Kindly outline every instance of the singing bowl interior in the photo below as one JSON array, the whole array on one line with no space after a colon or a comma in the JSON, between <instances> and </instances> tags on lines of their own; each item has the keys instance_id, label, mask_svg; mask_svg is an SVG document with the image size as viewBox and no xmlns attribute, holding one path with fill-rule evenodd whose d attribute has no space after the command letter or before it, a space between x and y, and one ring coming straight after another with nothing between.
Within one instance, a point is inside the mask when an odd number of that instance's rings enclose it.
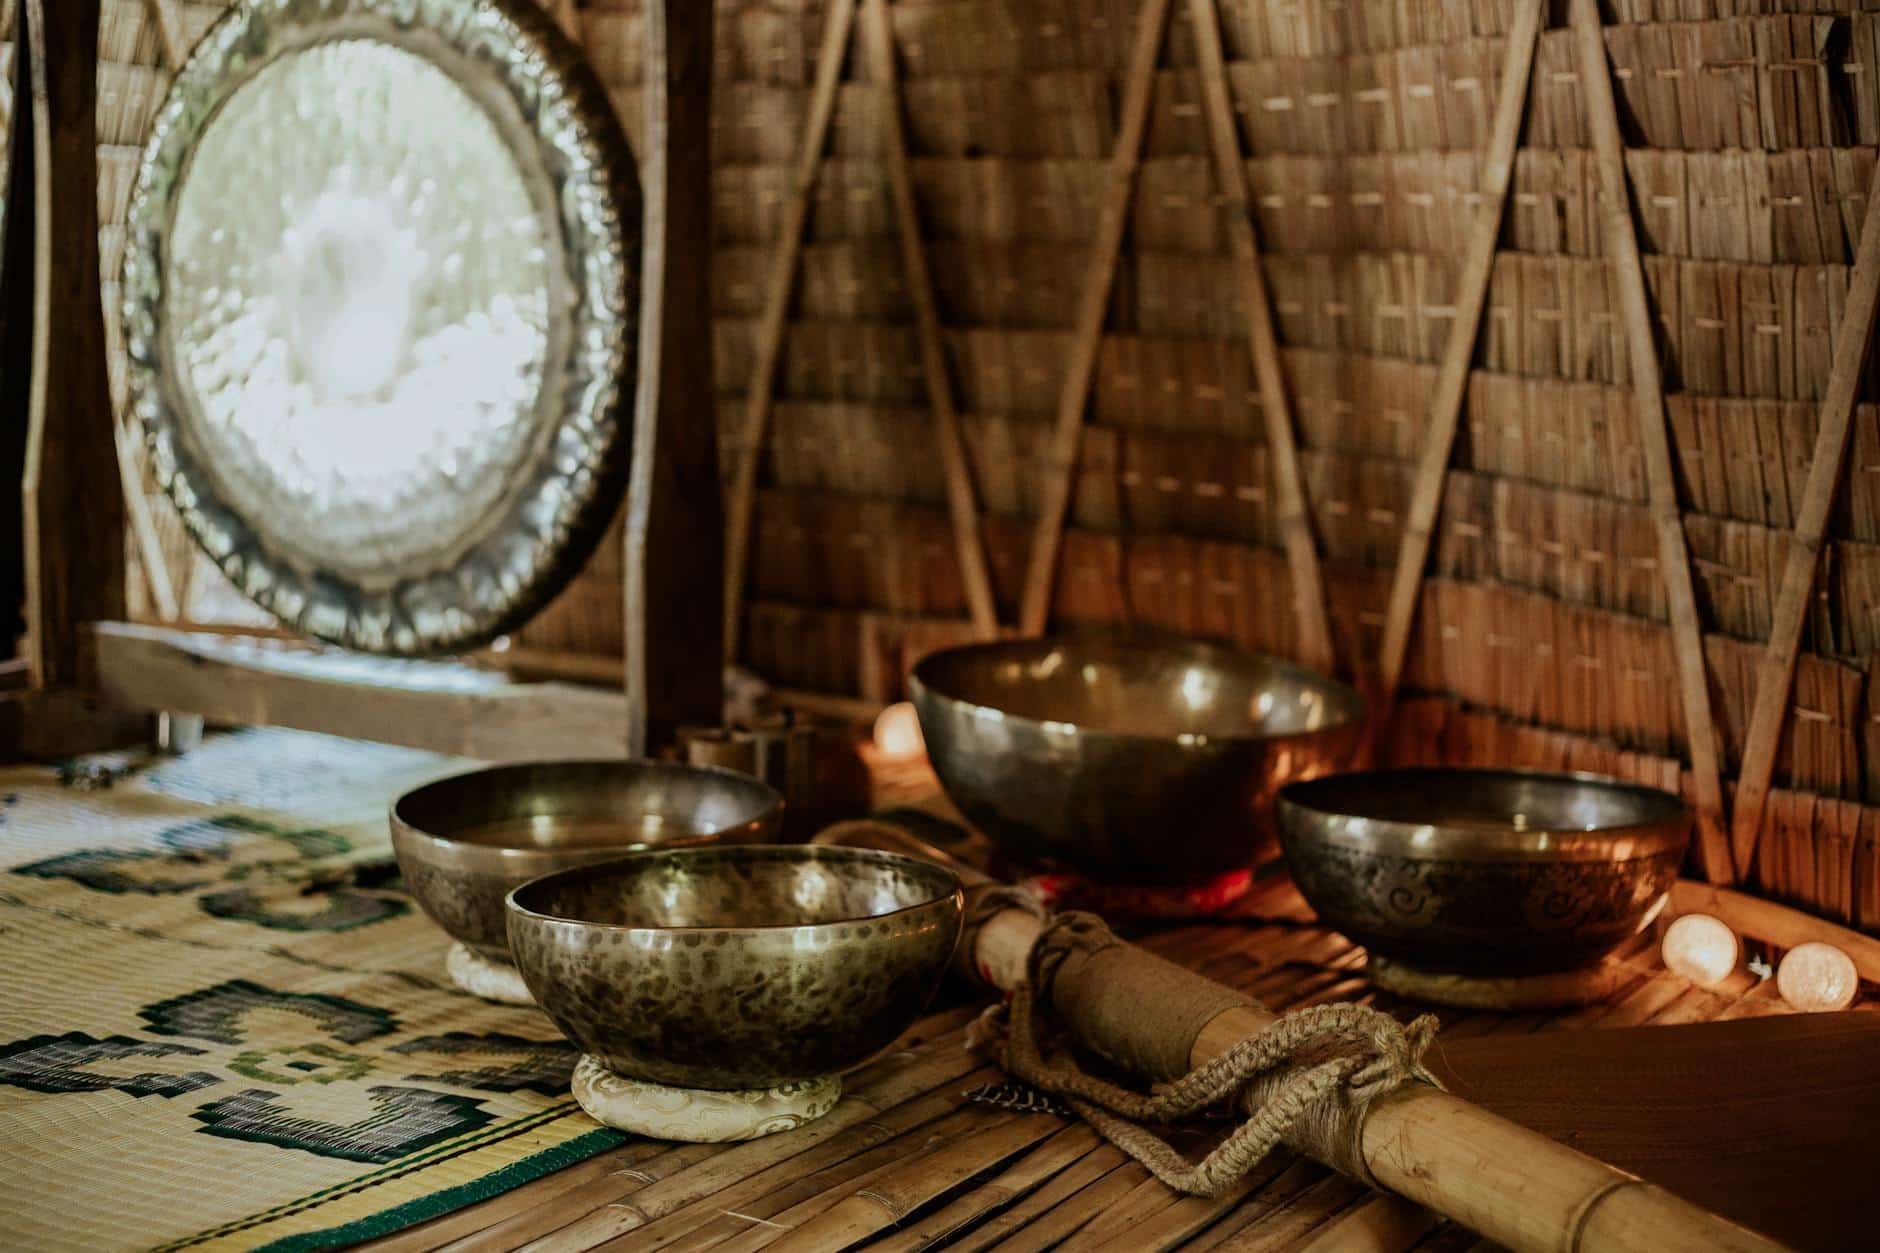
<instances>
[{"instance_id":1,"label":"singing bowl interior","mask_svg":"<svg viewBox=\"0 0 1880 1253\"><path fill-rule=\"evenodd\" d=\"M389 814L393 844L406 885L425 912L453 937L498 960L509 960L504 902L509 891L543 874L648 848L762 842L776 838L783 802L777 791L753 777L720 768L653 762L616 760L515 765L479 770L428 784L403 795Z\"/></svg>"},{"instance_id":2,"label":"singing bowl interior","mask_svg":"<svg viewBox=\"0 0 1880 1253\"><path fill-rule=\"evenodd\" d=\"M964 903L958 881L949 870L916 859L870 850L797 846L726 846L639 854L538 879L510 893L508 935L518 968L536 1000L568 1038L617 1074L685 1088L751 1089L814 1078L853 1066L887 1045L926 1008L958 940Z\"/></svg>"},{"instance_id":3,"label":"singing bowl interior","mask_svg":"<svg viewBox=\"0 0 1880 1253\"><path fill-rule=\"evenodd\" d=\"M1509 974L1567 970L1596 960L1649 922L1677 876L1694 819L1686 804L1668 792L1597 776L1490 769L1420 768L1335 775L1284 787L1278 801L1279 836L1295 882L1321 918L1371 950L1422 970L1474 974Z\"/></svg>"},{"instance_id":4,"label":"singing bowl interior","mask_svg":"<svg viewBox=\"0 0 1880 1253\"><path fill-rule=\"evenodd\" d=\"M1133 882L1189 879L1248 865L1270 826L1271 803L1278 786L1346 765L1357 741L1363 708L1359 694L1342 684L1281 660L1195 642L1060 638L972 645L931 654L915 667L909 685L931 761L949 796L975 825L1021 861L1062 865L1100 878Z\"/></svg>"}]
</instances>

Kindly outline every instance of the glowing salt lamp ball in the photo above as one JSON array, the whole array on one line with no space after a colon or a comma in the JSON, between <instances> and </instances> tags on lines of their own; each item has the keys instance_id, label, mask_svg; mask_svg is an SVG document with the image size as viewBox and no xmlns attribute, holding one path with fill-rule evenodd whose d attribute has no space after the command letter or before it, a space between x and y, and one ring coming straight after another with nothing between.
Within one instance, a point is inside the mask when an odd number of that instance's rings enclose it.
<instances>
[{"instance_id":1,"label":"glowing salt lamp ball","mask_svg":"<svg viewBox=\"0 0 1880 1253\"><path fill-rule=\"evenodd\" d=\"M1661 946L1663 960L1669 969L1701 987L1712 987L1722 982L1737 968L1740 946L1735 934L1727 924L1712 916L1692 913L1678 917L1667 928Z\"/></svg>"},{"instance_id":2,"label":"glowing salt lamp ball","mask_svg":"<svg viewBox=\"0 0 1880 1253\"><path fill-rule=\"evenodd\" d=\"M1858 986L1858 974L1852 960L1838 948L1824 942L1807 942L1789 951L1781 961L1776 977L1778 992L1792 1007L1805 1011L1835 1011L1847 1008L1854 1000Z\"/></svg>"},{"instance_id":3,"label":"glowing salt lamp ball","mask_svg":"<svg viewBox=\"0 0 1880 1253\"><path fill-rule=\"evenodd\" d=\"M889 706L878 715L873 728L873 740L876 748L884 757L904 759L912 758L924 754L924 741L914 707L910 702L901 702Z\"/></svg>"}]
</instances>

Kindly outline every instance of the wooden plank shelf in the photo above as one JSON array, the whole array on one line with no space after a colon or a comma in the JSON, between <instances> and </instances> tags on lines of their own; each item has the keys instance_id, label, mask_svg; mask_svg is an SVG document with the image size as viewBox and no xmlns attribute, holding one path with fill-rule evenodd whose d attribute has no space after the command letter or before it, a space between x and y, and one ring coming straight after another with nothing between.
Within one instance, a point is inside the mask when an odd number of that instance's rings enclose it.
<instances>
[{"instance_id":1,"label":"wooden plank shelf","mask_svg":"<svg viewBox=\"0 0 1880 1253\"><path fill-rule=\"evenodd\" d=\"M107 705L120 710L195 714L222 724L283 727L357 736L368 721L374 740L496 762L627 755L627 697L620 692L559 683L514 683L502 675L459 663L399 661L258 638L233 637L106 621L90 627L91 671L86 689Z\"/></svg>"}]
</instances>

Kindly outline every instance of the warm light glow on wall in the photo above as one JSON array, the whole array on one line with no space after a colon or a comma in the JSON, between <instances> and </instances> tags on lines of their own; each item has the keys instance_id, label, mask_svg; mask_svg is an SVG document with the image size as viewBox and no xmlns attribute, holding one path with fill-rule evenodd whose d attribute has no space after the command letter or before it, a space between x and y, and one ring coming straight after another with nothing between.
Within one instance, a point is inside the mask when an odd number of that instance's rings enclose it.
<instances>
[{"instance_id":1,"label":"warm light glow on wall","mask_svg":"<svg viewBox=\"0 0 1880 1253\"><path fill-rule=\"evenodd\" d=\"M1739 941L1730 927L1715 917L1703 914L1686 914L1674 920L1666 930L1662 943L1662 958L1669 969L1700 987L1711 987L1720 983L1736 970L1739 957Z\"/></svg>"},{"instance_id":2,"label":"warm light glow on wall","mask_svg":"<svg viewBox=\"0 0 1880 1253\"><path fill-rule=\"evenodd\" d=\"M915 710L910 702L900 702L884 709L875 722L873 732L874 745L883 755L894 758L911 758L924 753L924 742Z\"/></svg>"},{"instance_id":3,"label":"warm light glow on wall","mask_svg":"<svg viewBox=\"0 0 1880 1253\"><path fill-rule=\"evenodd\" d=\"M1789 951L1782 960L1776 975L1777 987L1783 999L1796 1009L1807 1011L1831 1011L1844 1009L1853 1003L1858 987L1858 973L1852 960L1838 948L1823 942L1807 942Z\"/></svg>"}]
</instances>

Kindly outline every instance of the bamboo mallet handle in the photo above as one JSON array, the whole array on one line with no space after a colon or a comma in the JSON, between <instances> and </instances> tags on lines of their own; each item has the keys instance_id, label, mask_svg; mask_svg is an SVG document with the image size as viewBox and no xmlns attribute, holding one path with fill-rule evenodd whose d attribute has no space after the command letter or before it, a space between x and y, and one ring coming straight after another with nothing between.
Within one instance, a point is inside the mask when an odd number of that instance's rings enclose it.
<instances>
[{"instance_id":1,"label":"bamboo mallet handle","mask_svg":"<svg viewBox=\"0 0 1880 1253\"><path fill-rule=\"evenodd\" d=\"M1370 1174L1385 1188L1513 1249L1547 1253L1693 1253L1778 1250L1783 1247L1667 1192L1433 1086L1412 1084L1371 1104L1358 1150ZM992 987L1007 993L1025 978L1030 954L1045 923L1021 908L995 912L962 939L962 962ZM817 836L815 842L883 848L947 865L971 888L995 881L902 828L877 821L838 824ZM1278 1016L1253 1004L1223 1010L1200 1027L1190 1051L1189 1066L1202 1066L1274 1022ZM1088 1045L1113 1057L1138 1051L1131 1042L1096 1038L1128 1018L1084 1017L1073 1004L1071 1028ZM1221 985L1132 946L1124 946L1157 967L1156 978L1178 1000L1176 983L1189 982L1202 1000Z\"/></svg>"},{"instance_id":2,"label":"bamboo mallet handle","mask_svg":"<svg viewBox=\"0 0 1880 1253\"><path fill-rule=\"evenodd\" d=\"M1358 1149L1369 1172L1388 1190L1423 1205L1513 1249L1549 1253L1572 1250L1588 1253L1707 1253L1718 1250L1776 1250L1782 1247L1658 1188L1434 1087L1415 1083L1372 1103ZM962 942L972 945L973 966L991 986L1008 991L1024 977L1031 951L1044 923L1024 910L1010 909L995 913ZM1249 1005L1223 1011L1203 1025L1191 1049L1190 1064L1199 1067L1275 1021L1277 1015ZM1183 978L1212 986L1213 982L1152 957L1165 980ZM1100 1053L1127 1051L1085 1038ZM1072 1023L1079 1036L1093 1024Z\"/></svg>"}]
</instances>

